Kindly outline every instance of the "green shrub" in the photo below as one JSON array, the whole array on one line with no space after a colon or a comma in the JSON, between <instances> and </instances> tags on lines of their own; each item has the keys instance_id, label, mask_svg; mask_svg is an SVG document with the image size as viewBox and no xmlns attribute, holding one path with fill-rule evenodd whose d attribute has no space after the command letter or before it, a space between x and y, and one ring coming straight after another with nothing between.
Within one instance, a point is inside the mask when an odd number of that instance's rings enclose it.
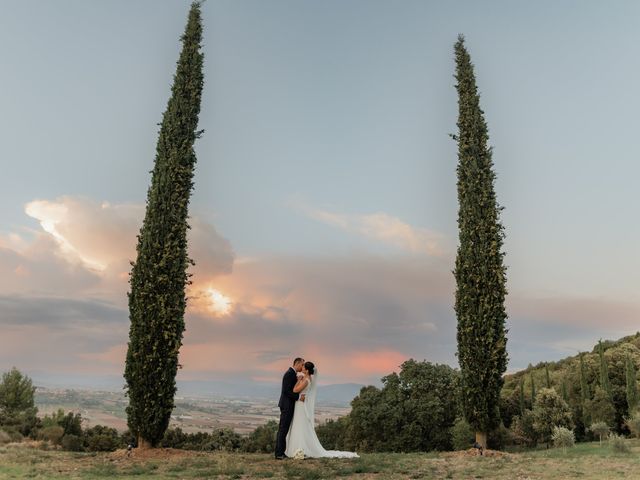
<instances>
[{"instance_id":1,"label":"green shrub","mask_svg":"<svg viewBox=\"0 0 640 480\"><path fill-rule=\"evenodd\" d=\"M469 448L474 444L475 438L475 434L469 423L462 417L458 417L455 422L451 430L452 443L454 450L465 450Z\"/></svg>"},{"instance_id":2,"label":"green shrub","mask_svg":"<svg viewBox=\"0 0 640 480\"><path fill-rule=\"evenodd\" d=\"M349 440L350 417L348 415L339 418L335 420L331 419L316 427L316 433L322 445L328 450L352 450L353 448Z\"/></svg>"},{"instance_id":3,"label":"green shrub","mask_svg":"<svg viewBox=\"0 0 640 480\"><path fill-rule=\"evenodd\" d=\"M72 434L64 435L61 442L63 450L77 452L84 451L84 446L82 437Z\"/></svg>"},{"instance_id":4,"label":"green shrub","mask_svg":"<svg viewBox=\"0 0 640 480\"><path fill-rule=\"evenodd\" d=\"M64 434L64 429L59 426L49 426L51 427L46 427L38 431L37 437L42 440L48 441L54 444L59 445Z\"/></svg>"},{"instance_id":5,"label":"green shrub","mask_svg":"<svg viewBox=\"0 0 640 480\"><path fill-rule=\"evenodd\" d=\"M629 429L632 435L636 437L636 438L640 438L640 412L636 412L628 418L625 418L625 424Z\"/></svg>"},{"instance_id":6,"label":"green shrub","mask_svg":"<svg viewBox=\"0 0 640 480\"><path fill-rule=\"evenodd\" d=\"M609 442L612 449L615 453L630 453L630 448L627 441L623 436L611 433L609 437Z\"/></svg>"},{"instance_id":7,"label":"green shrub","mask_svg":"<svg viewBox=\"0 0 640 480\"><path fill-rule=\"evenodd\" d=\"M121 439L116 429L100 425L97 425L93 427L85 430L83 435L84 445L87 451L114 451L119 448L125 446L121 444Z\"/></svg>"},{"instance_id":8,"label":"green shrub","mask_svg":"<svg viewBox=\"0 0 640 480\"><path fill-rule=\"evenodd\" d=\"M568 429L564 427L559 427L555 426L553 430L552 435L552 441L555 447L559 447L564 449L574 447L575 443L575 436L573 431Z\"/></svg>"},{"instance_id":9,"label":"green shrub","mask_svg":"<svg viewBox=\"0 0 640 480\"><path fill-rule=\"evenodd\" d=\"M269 453L275 451L275 444L278 427L278 423L272 420L258 427L249 435L244 449L249 452L256 452ZM324 444L325 448L332 449L325 444Z\"/></svg>"},{"instance_id":10,"label":"green shrub","mask_svg":"<svg viewBox=\"0 0 640 480\"><path fill-rule=\"evenodd\" d=\"M160 443L160 446L166 448L171 448L182 449L188 440L189 436L183 432L181 428L177 427L175 428L170 428L166 430L163 438Z\"/></svg>"},{"instance_id":11,"label":"green shrub","mask_svg":"<svg viewBox=\"0 0 640 480\"><path fill-rule=\"evenodd\" d=\"M9 436L10 440L10 442L21 442L23 441L25 437L18 431L17 427L4 427L0 430L5 433Z\"/></svg>"},{"instance_id":12,"label":"green shrub","mask_svg":"<svg viewBox=\"0 0 640 480\"><path fill-rule=\"evenodd\" d=\"M3 430L0 430L0 445L6 444L12 442L11 437L8 433Z\"/></svg>"}]
</instances>

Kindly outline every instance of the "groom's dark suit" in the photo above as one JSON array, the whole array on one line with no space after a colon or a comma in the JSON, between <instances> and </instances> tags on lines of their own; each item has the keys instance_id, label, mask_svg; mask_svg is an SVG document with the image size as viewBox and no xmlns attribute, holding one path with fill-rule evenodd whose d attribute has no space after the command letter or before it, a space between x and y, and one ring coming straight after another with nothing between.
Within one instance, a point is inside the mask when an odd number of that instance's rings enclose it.
<instances>
[{"instance_id":1,"label":"groom's dark suit","mask_svg":"<svg viewBox=\"0 0 640 480\"><path fill-rule=\"evenodd\" d=\"M280 420L276 443L275 456L280 457L284 456L286 448L286 438L293 418L295 403L299 398L299 394L292 391L297 381L297 376L295 370L291 366L283 376L281 394L278 405L281 411Z\"/></svg>"}]
</instances>

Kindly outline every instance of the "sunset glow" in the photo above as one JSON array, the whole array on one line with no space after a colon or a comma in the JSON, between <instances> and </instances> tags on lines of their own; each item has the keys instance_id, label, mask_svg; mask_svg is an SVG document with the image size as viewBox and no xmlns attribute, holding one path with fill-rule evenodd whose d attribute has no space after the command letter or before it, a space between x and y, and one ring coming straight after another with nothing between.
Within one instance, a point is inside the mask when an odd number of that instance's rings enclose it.
<instances>
[{"instance_id":1,"label":"sunset glow","mask_svg":"<svg viewBox=\"0 0 640 480\"><path fill-rule=\"evenodd\" d=\"M219 316L223 316L227 315L231 312L232 308L232 302L230 298L226 296L216 289L211 288L207 290L208 299L209 303L208 307L210 311Z\"/></svg>"}]
</instances>

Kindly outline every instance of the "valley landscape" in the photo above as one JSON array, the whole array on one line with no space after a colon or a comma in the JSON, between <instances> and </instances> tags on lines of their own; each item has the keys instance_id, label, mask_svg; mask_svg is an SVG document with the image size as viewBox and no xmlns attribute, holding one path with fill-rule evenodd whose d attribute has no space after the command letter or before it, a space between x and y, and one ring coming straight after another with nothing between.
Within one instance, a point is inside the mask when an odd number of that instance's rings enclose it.
<instances>
[{"instance_id":1,"label":"valley landscape","mask_svg":"<svg viewBox=\"0 0 640 480\"><path fill-rule=\"evenodd\" d=\"M262 397L230 397L206 395L176 396L176 407L171 417L170 427L180 427L186 434L223 428L230 428L244 436L270 420L279 420L279 411L277 404L277 397L275 393L272 398ZM106 391L87 389L79 389L36 387L35 402L41 416L49 415L61 409L67 412L81 413L84 428L100 425L116 428L121 433L127 429L126 414L127 399L123 392ZM356 396L358 385L328 386L328 392L323 393L322 386L319 391L320 400L316 412L316 422L320 423L346 415L350 410L349 403L342 398L351 393Z\"/></svg>"}]
</instances>

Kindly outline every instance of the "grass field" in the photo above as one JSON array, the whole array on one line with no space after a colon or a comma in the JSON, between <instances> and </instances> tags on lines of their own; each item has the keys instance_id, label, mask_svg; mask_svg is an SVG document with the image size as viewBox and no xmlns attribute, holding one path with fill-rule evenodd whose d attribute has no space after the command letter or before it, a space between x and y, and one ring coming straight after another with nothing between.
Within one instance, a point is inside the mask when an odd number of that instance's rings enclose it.
<instances>
[{"instance_id":1,"label":"grass field","mask_svg":"<svg viewBox=\"0 0 640 480\"><path fill-rule=\"evenodd\" d=\"M137 452L130 458L123 452L91 454L43 450L13 444L0 448L0 479L42 478L99 479L109 478L132 479L248 479L252 478L295 479L442 479L503 479L514 480L553 479L640 479L640 440L629 440L632 452L625 454L614 454L605 442L601 447L597 442L578 445L564 454L559 449L541 450L490 457L477 457L462 453L367 454L358 459L287 460L277 461L265 454L208 453L162 450L147 454Z\"/></svg>"}]
</instances>

